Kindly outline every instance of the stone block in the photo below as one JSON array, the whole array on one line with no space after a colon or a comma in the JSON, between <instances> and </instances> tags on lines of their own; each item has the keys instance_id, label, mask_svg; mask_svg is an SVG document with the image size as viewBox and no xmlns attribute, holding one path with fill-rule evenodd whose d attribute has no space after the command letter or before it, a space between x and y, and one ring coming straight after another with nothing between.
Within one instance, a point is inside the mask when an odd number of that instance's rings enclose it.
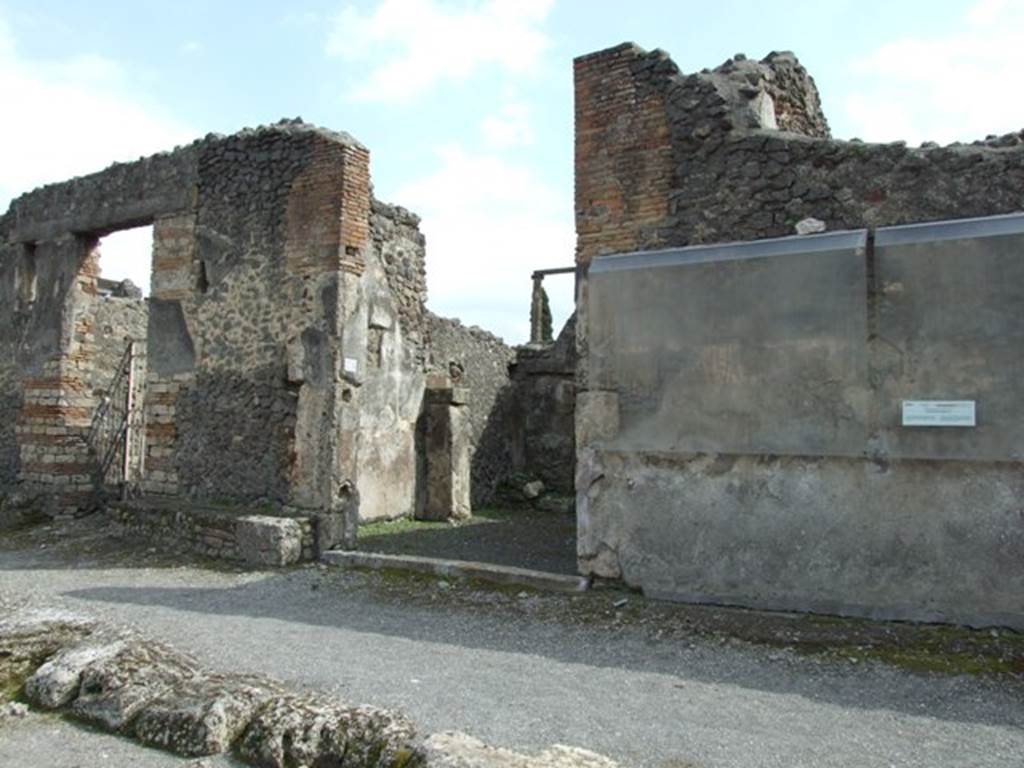
<instances>
[{"instance_id":1,"label":"stone block","mask_svg":"<svg viewBox=\"0 0 1024 768\"><path fill-rule=\"evenodd\" d=\"M241 559L249 564L263 566L283 566L298 562L302 549L302 526L294 519L265 516L249 516L238 519L235 529L238 552Z\"/></svg>"},{"instance_id":2,"label":"stone block","mask_svg":"<svg viewBox=\"0 0 1024 768\"><path fill-rule=\"evenodd\" d=\"M415 729L411 722L398 713L371 707L351 707L342 705L336 700L321 697L285 696L275 699L261 710L245 731L238 748L239 754L248 761L258 765L279 768L301 765L324 765L394 766L407 764L415 754Z\"/></svg>"},{"instance_id":3,"label":"stone block","mask_svg":"<svg viewBox=\"0 0 1024 768\"><path fill-rule=\"evenodd\" d=\"M92 621L68 612L44 609L25 609L3 618L0 622L0 684L7 688L15 688L53 655L62 649L78 643L92 632L95 626Z\"/></svg>"},{"instance_id":4,"label":"stone block","mask_svg":"<svg viewBox=\"0 0 1024 768\"><path fill-rule=\"evenodd\" d=\"M199 673L195 660L160 644L140 639L131 639L117 652L82 669L78 697L71 703L71 712L77 717L111 731L128 731L134 718L145 705Z\"/></svg>"},{"instance_id":5,"label":"stone block","mask_svg":"<svg viewBox=\"0 0 1024 768\"><path fill-rule=\"evenodd\" d=\"M264 680L231 675L208 675L189 680L146 704L135 719L132 728L135 735L143 743L187 756L203 756L219 754L228 751L233 743L242 733L259 708L280 691L278 687Z\"/></svg>"},{"instance_id":6,"label":"stone block","mask_svg":"<svg viewBox=\"0 0 1024 768\"><path fill-rule=\"evenodd\" d=\"M125 640L108 638L104 639L97 638L62 650L44 664L25 682L25 695L31 703L45 709L54 709L64 706L78 695L83 672L91 666L103 663L119 653L125 648Z\"/></svg>"}]
</instances>

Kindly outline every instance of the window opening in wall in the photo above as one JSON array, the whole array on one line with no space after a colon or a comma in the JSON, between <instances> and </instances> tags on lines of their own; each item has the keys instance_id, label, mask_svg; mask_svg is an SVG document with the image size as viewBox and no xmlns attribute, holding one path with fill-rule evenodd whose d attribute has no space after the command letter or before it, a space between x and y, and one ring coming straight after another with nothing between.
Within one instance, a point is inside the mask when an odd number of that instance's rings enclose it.
<instances>
[{"instance_id":1,"label":"window opening in wall","mask_svg":"<svg viewBox=\"0 0 1024 768\"><path fill-rule=\"evenodd\" d=\"M136 298L148 296L150 291L150 281L153 241L153 225L147 225L113 232L100 238L98 243L99 263L100 272L97 287L101 295L125 298Z\"/></svg>"}]
</instances>

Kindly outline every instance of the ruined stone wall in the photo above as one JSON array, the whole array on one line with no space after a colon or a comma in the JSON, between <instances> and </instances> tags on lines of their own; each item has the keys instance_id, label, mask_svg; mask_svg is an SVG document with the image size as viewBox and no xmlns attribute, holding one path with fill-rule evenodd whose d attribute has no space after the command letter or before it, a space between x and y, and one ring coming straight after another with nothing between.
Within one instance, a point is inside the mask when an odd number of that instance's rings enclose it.
<instances>
[{"instance_id":1,"label":"ruined stone wall","mask_svg":"<svg viewBox=\"0 0 1024 768\"><path fill-rule=\"evenodd\" d=\"M509 422L513 406L514 390L509 379L509 366L515 359L515 352L499 338L475 326L466 327L457 320L427 314L430 343L429 371L448 377L453 385L467 389L471 435L471 498L474 509L491 502L497 484L507 477L513 469Z\"/></svg>"},{"instance_id":2,"label":"ruined stone wall","mask_svg":"<svg viewBox=\"0 0 1024 768\"><path fill-rule=\"evenodd\" d=\"M204 501L258 503L296 516L312 510L350 513L365 520L414 513L423 502L425 475L424 393L430 377L467 395L473 502L482 506L512 469L508 418L513 397L508 370L514 352L490 334L426 312L425 244L414 213L371 199L367 150L350 137L292 121L227 136L211 135L187 147L22 195L3 218L4 278L9 323L1 333L0 407L18 415L19 433L4 437L0 468L4 478L33 481L63 473L86 486L90 459L81 441L126 343L146 322L145 431L145 492ZM110 231L150 223L153 227L151 296L145 303L105 296L98 286L97 240ZM39 297L19 298L19 278L31 261ZM65 457L45 446L68 441Z\"/></svg>"},{"instance_id":3,"label":"ruined stone wall","mask_svg":"<svg viewBox=\"0 0 1024 768\"><path fill-rule=\"evenodd\" d=\"M272 518L256 516L258 520L271 524L275 522L300 526L300 550L291 562L270 559L254 562L246 557L246 548L243 542L246 528L253 525L246 516L233 512L200 507L162 507L150 505L117 504L108 511L121 535L147 539L165 548L178 547L206 557L237 562L241 561L256 565L282 565L313 560L317 554L313 520L307 517L289 518Z\"/></svg>"},{"instance_id":4,"label":"ruined stone wall","mask_svg":"<svg viewBox=\"0 0 1024 768\"><path fill-rule=\"evenodd\" d=\"M772 53L760 63L738 57L712 70L685 76L663 51L648 52L629 44L576 59L576 190L578 261L585 263L598 254L790 235L796 222L808 217L820 219L831 230L987 215L1020 210L1024 196L1024 137L1016 134L966 145L908 147L901 143L881 145L830 139L814 83L791 54Z\"/></svg>"},{"instance_id":5,"label":"ruined stone wall","mask_svg":"<svg viewBox=\"0 0 1024 768\"><path fill-rule=\"evenodd\" d=\"M288 496L290 463L298 394L287 383L282 349L290 336L305 325L302 314L307 284L293 276L285 263L288 197L294 183L311 162L313 137L260 131L232 136L204 147L199 156L197 198L191 257L180 282L181 299L170 299L166 283L158 292L165 311L180 306L181 318L176 329L168 317L158 333L176 330L196 351L192 380L177 396L175 416L178 435L173 468L182 492L201 498L219 497L284 502Z\"/></svg>"},{"instance_id":6,"label":"ruined stone wall","mask_svg":"<svg viewBox=\"0 0 1024 768\"><path fill-rule=\"evenodd\" d=\"M7 493L16 481L20 464L16 428L23 397L23 372L19 362L24 359L22 351L33 321L37 284L34 253L28 248L19 244L9 245L0 241L0 493Z\"/></svg>"},{"instance_id":7,"label":"ruined stone wall","mask_svg":"<svg viewBox=\"0 0 1024 768\"><path fill-rule=\"evenodd\" d=\"M383 270L394 301L395 319L401 326L402 334L412 349L422 356L426 340L425 304L427 295L426 272L425 239L419 229L420 218L405 208L386 204L374 199L372 203L370 223L373 256Z\"/></svg>"},{"instance_id":8,"label":"ruined stone wall","mask_svg":"<svg viewBox=\"0 0 1024 768\"><path fill-rule=\"evenodd\" d=\"M0 245L4 250L2 284L11 297L0 312L9 313L2 323L2 403L7 416L0 439L0 464L6 480L22 482L29 494L46 491L53 512L68 512L91 502L93 459L84 440L97 403L106 344L110 341L97 326L99 264L94 249L99 237L115 230L148 223L158 211L190 205L199 143L168 153L163 153L134 163L117 164L100 173L41 188L17 198L0 220Z\"/></svg>"},{"instance_id":9,"label":"ruined stone wall","mask_svg":"<svg viewBox=\"0 0 1024 768\"><path fill-rule=\"evenodd\" d=\"M348 136L288 121L229 137L210 136L187 147L29 193L16 200L2 219L6 285L15 293L22 250L34 258L38 299L10 305L18 317L2 340L10 369L30 374L24 382L7 372L7 402L16 403L20 389L18 471L21 480L35 482L46 474L51 485L77 484L84 457L61 457L36 443L71 439L64 431L85 428L97 402L94 393L117 336L103 335L105 306L97 305L95 241L106 232L151 222L154 229L152 296L148 322L147 491L260 501L333 511L347 504L344 477L355 478L355 452L338 446L354 443L354 414L346 417L338 390L341 354L351 358L354 378L364 373L366 327L349 321L358 310L370 225L368 151ZM40 461L25 459L39 454L53 472L35 472ZM13 461L5 458L5 473L12 474ZM29 339L19 353L18 338Z\"/></svg>"},{"instance_id":10,"label":"ruined stone wall","mask_svg":"<svg viewBox=\"0 0 1024 768\"><path fill-rule=\"evenodd\" d=\"M621 578L661 597L901 618L1020 624L1019 512L1010 500L1020 493L1019 453L999 426L1020 407L1014 347L1020 335L1015 261L1005 252L1016 225L1010 220L964 225L995 233L985 246L945 225L933 229L940 248L900 231L885 236L914 246L904 253L874 247L877 227L1014 212L1024 208L1024 142L1019 134L946 148L831 140L813 83L791 54L773 54L759 63L738 57L713 70L684 76L664 53L624 45L576 60L577 259L592 270L581 286L576 427L580 567L585 572ZM867 228L831 271L802 244L778 243L754 259L726 253L727 247L677 252L672 248L792 235L796 223L813 216L831 231ZM898 419L902 399L976 399L981 415L977 430L907 430ZM678 262L679 282L666 283L669 266ZM617 360L613 375L600 361Z\"/></svg>"},{"instance_id":11,"label":"ruined stone wall","mask_svg":"<svg viewBox=\"0 0 1024 768\"><path fill-rule=\"evenodd\" d=\"M571 496L574 486L575 448L574 434L576 353L576 318L574 314L568 320L554 343L541 347L524 346L517 348L512 378L515 395L508 424L512 445L513 465L516 471L532 479L542 479L547 490Z\"/></svg>"},{"instance_id":12,"label":"ruined stone wall","mask_svg":"<svg viewBox=\"0 0 1024 768\"><path fill-rule=\"evenodd\" d=\"M125 352L129 341L140 341L144 351L148 325L148 307L145 299L116 296L101 296L96 299L94 306L96 349L92 366L91 387L94 392L100 391L105 392L109 389L111 379Z\"/></svg>"}]
</instances>

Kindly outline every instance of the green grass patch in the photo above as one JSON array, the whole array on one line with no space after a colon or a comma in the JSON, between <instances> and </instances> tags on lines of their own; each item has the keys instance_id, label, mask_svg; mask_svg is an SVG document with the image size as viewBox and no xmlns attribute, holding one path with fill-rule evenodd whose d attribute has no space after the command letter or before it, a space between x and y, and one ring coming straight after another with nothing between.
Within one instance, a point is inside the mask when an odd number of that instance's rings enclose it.
<instances>
[{"instance_id":1,"label":"green grass patch","mask_svg":"<svg viewBox=\"0 0 1024 768\"><path fill-rule=\"evenodd\" d=\"M1013 661L996 656L965 653L948 652L918 648L893 648L884 646L865 649L860 653L864 658L871 659L917 672L939 673L949 675L1008 675L1022 672L1022 660Z\"/></svg>"},{"instance_id":2,"label":"green grass patch","mask_svg":"<svg viewBox=\"0 0 1024 768\"><path fill-rule=\"evenodd\" d=\"M369 523L360 523L358 531L358 539L382 536L391 536L420 531L436 531L475 525L505 522L513 518L524 514L523 510L512 509L505 507L488 507L475 512L472 517L464 520L444 521L425 521L407 517Z\"/></svg>"}]
</instances>

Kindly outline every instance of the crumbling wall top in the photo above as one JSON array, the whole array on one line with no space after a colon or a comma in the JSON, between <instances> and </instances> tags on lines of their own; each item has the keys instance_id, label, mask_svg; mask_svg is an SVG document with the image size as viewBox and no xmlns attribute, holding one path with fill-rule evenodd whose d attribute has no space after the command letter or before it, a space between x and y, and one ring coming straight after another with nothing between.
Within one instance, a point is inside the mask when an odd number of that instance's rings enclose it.
<instances>
[{"instance_id":1,"label":"crumbling wall top","mask_svg":"<svg viewBox=\"0 0 1024 768\"><path fill-rule=\"evenodd\" d=\"M774 52L757 62L738 54L714 69L683 75L665 52L625 44L576 59L576 194L577 260L584 264L597 254L791 235L796 222L814 217L833 230L1006 213L1021 209L1024 132L943 147L930 143L911 149L901 142L881 144L832 140L814 81L791 52Z\"/></svg>"},{"instance_id":2,"label":"crumbling wall top","mask_svg":"<svg viewBox=\"0 0 1024 768\"><path fill-rule=\"evenodd\" d=\"M25 242L56 237L68 232L100 234L150 223L158 216L188 209L192 206L200 156L217 145L243 139L255 139L275 137L315 137L324 141L366 151L365 147L349 134L316 126L296 118L254 128L247 128L228 136L211 133L186 145L128 162L115 163L101 171L40 187L16 197L0 219L0 242Z\"/></svg>"}]
</instances>

